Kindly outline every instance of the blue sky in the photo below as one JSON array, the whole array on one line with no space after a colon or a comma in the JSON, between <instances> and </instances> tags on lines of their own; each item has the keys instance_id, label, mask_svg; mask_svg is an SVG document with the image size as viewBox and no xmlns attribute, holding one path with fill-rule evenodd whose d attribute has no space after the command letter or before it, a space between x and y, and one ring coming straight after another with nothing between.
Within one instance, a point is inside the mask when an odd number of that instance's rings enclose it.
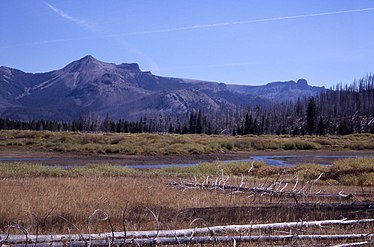
<instances>
[{"instance_id":1,"label":"blue sky","mask_svg":"<svg viewBox=\"0 0 374 247\"><path fill-rule=\"evenodd\" d=\"M61 68L72 61L89 54L100 60L113 63L134 62L139 64L142 70L149 70L158 75L214 81L235 84L259 85L274 81L296 80L303 77L313 85L323 85L329 87L340 82L347 83L373 72L374 42L374 0L299 0L295 1L263 0L111 0L104 1L88 0L44 0L1 0L0 11L0 65L18 68L27 72L44 72Z\"/></svg>"}]
</instances>

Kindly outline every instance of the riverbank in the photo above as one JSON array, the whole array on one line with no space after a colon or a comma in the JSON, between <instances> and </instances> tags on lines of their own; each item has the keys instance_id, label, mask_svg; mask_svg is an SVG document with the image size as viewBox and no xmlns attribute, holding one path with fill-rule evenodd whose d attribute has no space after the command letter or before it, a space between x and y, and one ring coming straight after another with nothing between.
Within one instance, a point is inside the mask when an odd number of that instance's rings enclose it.
<instances>
[{"instance_id":1,"label":"riverbank","mask_svg":"<svg viewBox=\"0 0 374 247\"><path fill-rule=\"evenodd\" d=\"M258 151L354 151L374 151L374 134L361 134L342 136L275 136L271 135L255 136L251 135L243 136L207 135L196 135L155 134L95 133L65 132L31 131L0 131L0 150L11 150L41 152L73 153L97 155L108 154L112 155L157 156L174 156L207 155L236 154Z\"/></svg>"},{"instance_id":2,"label":"riverbank","mask_svg":"<svg viewBox=\"0 0 374 247\"><path fill-rule=\"evenodd\" d=\"M367 150L359 151L260 151L244 152L228 153L206 154L184 155L164 155L160 156L144 155L101 154L88 154L72 152L67 153L27 150L21 150L11 148L9 149L0 149L0 162L5 163L24 162L41 164L51 166L80 166L90 164L103 164L139 166L146 165L158 165L197 164L202 162L248 160L252 157L266 156L270 157L274 156L278 159L293 164L304 164L308 163L321 164L331 164L335 161L345 157L374 157L374 151Z\"/></svg>"}]
</instances>

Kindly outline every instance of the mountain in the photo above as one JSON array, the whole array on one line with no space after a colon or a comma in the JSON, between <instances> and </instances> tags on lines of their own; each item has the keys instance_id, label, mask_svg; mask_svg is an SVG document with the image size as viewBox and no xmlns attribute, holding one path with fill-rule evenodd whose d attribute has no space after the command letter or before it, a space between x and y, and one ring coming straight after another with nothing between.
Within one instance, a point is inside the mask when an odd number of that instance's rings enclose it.
<instances>
[{"instance_id":1,"label":"mountain","mask_svg":"<svg viewBox=\"0 0 374 247\"><path fill-rule=\"evenodd\" d=\"M215 112L235 109L236 105L251 106L257 105L264 106L269 105L274 100L294 100L300 97L318 94L324 87L310 87L305 79L300 79L297 83L293 81L270 83L264 86L254 86L232 85L221 83L158 76L151 73L141 71L138 64L132 63L113 64L100 61L91 56L86 56L81 59L73 62L61 69L44 73L28 73L12 68L0 67L0 117L6 118L30 120L31 119L68 120L78 119L80 113L96 113L102 116L108 112L113 119L125 118L133 120L145 115L154 115L162 113L173 115L181 115L192 109L203 109L208 112Z\"/></svg>"},{"instance_id":2,"label":"mountain","mask_svg":"<svg viewBox=\"0 0 374 247\"><path fill-rule=\"evenodd\" d=\"M269 83L264 86L251 86L231 85L227 85L229 90L238 93L246 95L259 95L263 98L276 101L295 100L299 97L309 96L313 96L324 90L324 87L317 87L309 86L305 79L300 79L296 82L292 80L285 82L275 82Z\"/></svg>"}]
</instances>

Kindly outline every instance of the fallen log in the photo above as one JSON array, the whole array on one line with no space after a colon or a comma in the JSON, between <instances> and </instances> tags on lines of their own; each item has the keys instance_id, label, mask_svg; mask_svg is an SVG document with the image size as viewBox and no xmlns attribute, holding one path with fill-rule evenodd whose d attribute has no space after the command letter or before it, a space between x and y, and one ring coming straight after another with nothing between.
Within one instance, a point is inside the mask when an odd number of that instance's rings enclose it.
<instances>
[{"instance_id":1,"label":"fallen log","mask_svg":"<svg viewBox=\"0 0 374 247\"><path fill-rule=\"evenodd\" d=\"M166 245L196 244L206 244L229 243L233 242L238 243L266 241L286 241L309 240L317 241L346 240L352 240L373 238L374 234L341 234L339 235L259 235L247 236L249 235L241 236L213 236L191 237L168 237L152 238L130 239L116 239L112 240L106 239L94 240L89 243L92 246L107 246L111 244L122 246L126 245L143 246ZM65 246L68 244L72 246L87 246L87 242L78 240L78 241L63 242L45 243L33 244L33 246L38 247L54 246L59 247ZM3 246L13 246L11 247L26 246L23 244L3 244Z\"/></svg>"},{"instance_id":2,"label":"fallen log","mask_svg":"<svg viewBox=\"0 0 374 247\"><path fill-rule=\"evenodd\" d=\"M319 227L329 225L351 225L374 222L374 219L362 219L358 220L330 220L316 221L294 222L271 223L267 224L234 225L222 226L216 226L200 228L195 228L175 230L143 231L114 232L95 234L73 234L51 235L0 235L0 243L7 243L14 244L27 243L31 244L40 243L48 243L72 241L83 241L85 242L97 240L103 240L107 241L109 239L120 240L124 241L125 237L127 240L136 239L155 239L163 237L180 238L191 238L198 235L204 235L214 236L229 232L241 232L253 230L275 229L290 228L312 227L315 226Z\"/></svg>"},{"instance_id":3,"label":"fallen log","mask_svg":"<svg viewBox=\"0 0 374 247\"><path fill-rule=\"evenodd\" d=\"M350 243L340 244L332 246L333 247L350 247L363 245L368 246L370 244L374 244L374 242L372 241L361 241L363 242L358 242Z\"/></svg>"},{"instance_id":4,"label":"fallen log","mask_svg":"<svg viewBox=\"0 0 374 247\"><path fill-rule=\"evenodd\" d=\"M307 203L300 202L298 206L294 203L252 203L248 206L241 206L219 207L211 207L189 208L181 210L186 211L202 210L200 211L209 210L218 210L222 209L244 210L257 209L259 208L264 209L269 209L278 210L284 208L291 208L314 209L320 209L349 210L372 211L374 210L374 202L364 202L342 203L335 203L305 202Z\"/></svg>"},{"instance_id":5,"label":"fallen log","mask_svg":"<svg viewBox=\"0 0 374 247\"><path fill-rule=\"evenodd\" d=\"M338 194L317 193L311 194L313 193L307 193L304 191L294 191L290 192L284 191L278 191L271 189L267 188L255 187L244 187L228 185L211 184L205 183L201 184L189 183L179 183L175 182L171 184L174 186L180 186L188 188L205 188L213 190L221 189L222 191L239 192L257 194L265 195L291 197L308 197L339 198L343 198L348 199L353 198L353 194L336 193Z\"/></svg>"}]
</instances>

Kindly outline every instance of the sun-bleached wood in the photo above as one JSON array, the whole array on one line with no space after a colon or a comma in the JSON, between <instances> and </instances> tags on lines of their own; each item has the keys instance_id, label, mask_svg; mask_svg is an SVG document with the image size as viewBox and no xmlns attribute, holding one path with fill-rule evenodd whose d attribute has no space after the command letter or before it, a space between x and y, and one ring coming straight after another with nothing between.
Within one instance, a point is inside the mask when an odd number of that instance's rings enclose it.
<instances>
[{"instance_id":1,"label":"sun-bleached wood","mask_svg":"<svg viewBox=\"0 0 374 247\"><path fill-rule=\"evenodd\" d=\"M253 230L274 229L290 228L311 227L315 226L319 227L329 225L354 225L374 222L374 219L346 220L328 220L316 221L294 222L287 222L263 224L235 225L206 227L202 228L195 228L175 230L145 231L112 232L97 234L80 234L44 235L4 235L0 235L1 239L0 242L14 244L19 244L27 242L30 243L51 243L73 241L83 241L83 242L104 240L107 241L112 240L124 241L124 237L126 236L126 240L145 239L175 238L178 239L183 238L190 239L204 234L210 236L206 238L218 238L214 235L231 232L241 232ZM353 239L363 234L349 234L345 236L352 236ZM334 235L315 235L318 236L323 236L326 238L329 236L336 236ZM274 235L275 240L279 235ZM266 236L258 236L258 238L264 237ZM308 235L299 235L303 237Z\"/></svg>"}]
</instances>

